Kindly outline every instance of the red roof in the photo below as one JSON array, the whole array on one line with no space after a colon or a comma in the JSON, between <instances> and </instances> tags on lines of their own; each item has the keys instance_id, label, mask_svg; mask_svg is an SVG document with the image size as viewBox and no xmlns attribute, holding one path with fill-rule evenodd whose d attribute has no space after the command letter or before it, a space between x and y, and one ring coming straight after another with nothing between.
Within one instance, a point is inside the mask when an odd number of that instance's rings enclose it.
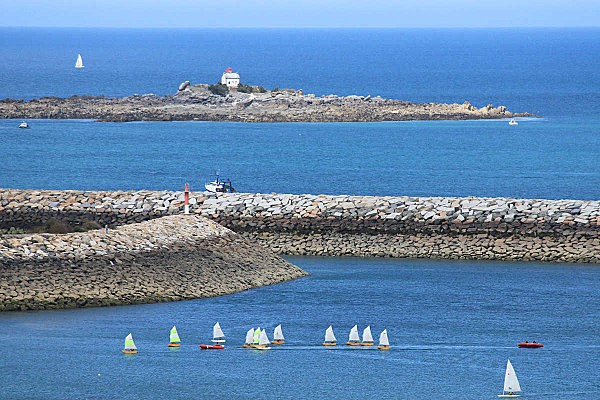
<instances>
[{"instance_id":1,"label":"red roof","mask_svg":"<svg viewBox=\"0 0 600 400\"><path fill-rule=\"evenodd\" d=\"M230 67L229 67L224 71L227 72L233 72L232 68Z\"/></svg>"}]
</instances>

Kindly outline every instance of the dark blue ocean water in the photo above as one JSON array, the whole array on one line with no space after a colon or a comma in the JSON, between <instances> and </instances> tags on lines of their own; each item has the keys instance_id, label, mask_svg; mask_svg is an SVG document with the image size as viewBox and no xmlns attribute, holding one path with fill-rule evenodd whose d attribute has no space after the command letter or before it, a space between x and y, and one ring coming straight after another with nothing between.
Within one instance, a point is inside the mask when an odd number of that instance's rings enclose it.
<instances>
[{"instance_id":1,"label":"dark blue ocean water","mask_svg":"<svg viewBox=\"0 0 600 400\"><path fill-rule=\"evenodd\" d=\"M362 399L493 399L502 389L506 360L510 357L527 398L576 400L600 398L600 276L597 266L444 261L370 260L347 258L291 258L292 262L312 273L308 278L218 298L160 304L50 312L0 313L0 399L168 399L213 398L310 399L327 398ZM361 331L369 323L376 337L387 327L392 347L389 352L341 346L332 350L321 347L324 331L332 323L339 342L345 341L351 327L357 323ZM274 327L281 322L288 343L265 353L239 348L251 326L266 327L271 338ZM210 340L215 321L219 320L228 340L225 351L199 351L198 344ZM124 337L132 331L140 353L134 356L121 355ZM176 323L184 345L178 350L167 349L169 328ZM544 342L543 349L518 349L516 343L526 339Z\"/></svg>"}]
</instances>

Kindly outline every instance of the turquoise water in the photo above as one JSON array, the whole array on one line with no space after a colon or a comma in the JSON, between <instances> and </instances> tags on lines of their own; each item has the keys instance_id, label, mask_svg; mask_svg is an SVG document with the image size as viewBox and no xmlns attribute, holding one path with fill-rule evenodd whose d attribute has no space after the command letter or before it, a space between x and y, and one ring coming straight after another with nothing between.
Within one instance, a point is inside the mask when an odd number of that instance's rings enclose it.
<instances>
[{"instance_id":1,"label":"turquoise water","mask_svg":"<svg viewBox=\"0 0 600 400\"><path fill-rule=\"evenodd\" d=\"M0 384L7 399L120 399L261 398L266 399L293 398L436 398L494 399L502 388L506 358L511 359L524 391L530 398L600 399L600 277L597 266L465 261L370 260L351 258L294 258L289 260L313 274L307 278L223 297L161 304L61 311L0 314ZM361 331L369 323L376 338L387 327L392 347L389 352L341 346L330 350L322 347L324 331L332 323L339 342L346 340L350 328L357 323ZM262 353L239 348L251 326L266 327L271 338L274 327L281 322L287 344ZM210 340L215 321L219 320L228 340L225 351L199 351L198 344ZM121 355L124 337L132 332L140 353L134 356ZM183 343L179 351L167 348L169 330L176 323ZM516 343L528 339L545 343L542 349L518 349Z\"/></svg>"}]
</instances>

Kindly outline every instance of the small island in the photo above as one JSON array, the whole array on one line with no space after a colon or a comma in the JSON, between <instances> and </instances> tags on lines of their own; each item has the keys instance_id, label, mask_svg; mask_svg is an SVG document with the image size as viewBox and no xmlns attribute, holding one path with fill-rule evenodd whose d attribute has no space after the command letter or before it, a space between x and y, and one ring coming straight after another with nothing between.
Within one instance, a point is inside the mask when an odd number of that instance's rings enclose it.
<instances>
[{"instance_id":1,"label":"small island","mask_svg":"<svg viewBox=\"0 0 600 400\"><path fill-rule=\"evenodd\" d=\"M219 83L213 85L205 84L191 85L189 81L180 84L177 93L161 96L153 94L135 95L119 98L112 98L101 96L72 96L67 98L47 97L32 99L28 101L11 99L0 100L0 119L89 119L106 122L151 121L221 121L244 122L368 122L422 120L462 120L495 119L536 116L527 112L515 113L508 111L506 107L489 105L478 108L467 102L461 104L427 103L418 104L405 101L367 96L345 96L304 94L302 90L275 88L269 91L260 86L252 86L241 83L239 74L228 68L223 74Z\"/></svg>"}]
</instances>

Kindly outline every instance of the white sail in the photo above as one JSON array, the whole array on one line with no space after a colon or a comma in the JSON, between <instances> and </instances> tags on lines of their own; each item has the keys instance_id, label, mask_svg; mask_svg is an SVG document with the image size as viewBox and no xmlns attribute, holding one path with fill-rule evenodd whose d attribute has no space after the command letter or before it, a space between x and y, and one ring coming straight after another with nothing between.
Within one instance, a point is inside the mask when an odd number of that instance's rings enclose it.
<instances>
[{"instance_id":1,"label":"white sail","mask_svg":"<svg viewBox=\"0 0 600 400\"><path fill-rule=\"evenodd\" d=\"M274 339L275 340L284 340L284 336L283 336L281 324L280 324L275 328L273 337Z\"/></svg>"},{"instance_id":2,"label":"white sail","mask_svg":"<svg viewBox=\"0 0 600 400\"><path fill-rule=\"evenodd\" d=\"M76 61L75 68L84 68L84 67L81 54L78 54L77 60Z\"/></svg>"},{"instance_id":3,"label":"white sail","mask_svg":"<svg viewBox=\"0 0 600 400\"><path fill-rule=\"evenodd\" d=\"M389 346L389 341L387 331L387 329L384 329L381 333L379 339L379 345L382 346Z\"/></svg>"},{"instance_id":4,"label":"white sail","mask_svg":"<svg viewBox=\"0 0 600 400\"><path fill-rule=\"evenodd\" d=\"M255 328L251 328L251 329L247 331L245 342L245 344L251 344L253 343L254 329Z\"/></svg>"},{"instance_id":5,"label":"white sail","mask_svg":"<svg viewBox=\"0 0 600 400\"><path fill-rule=\"evenodd\" d=\"M336 342L336 338L333 331L332 326L329 326L326 331L325 336L325 342Z\"/></svg>"},{"instance_id":6,"label":"white sail","mask_svg":"<svg viewBox=\"0 0 600 400\"><path fill-rule=\"evenodd\" d=\"M130 332L125 339L125 347L124 345L125 350L137 350L137 348L133 340L132 335Z\"/></svg>"},{"instance_id":7,"label":"white sail","mask_svg":"<svg viewBox=\"0 0 600 400\"><path fill-rule=\"evenodd\" d=\"M373 342L373 339L371 331L370 326L368 326L364 329L363 334L363 342Z\"/></svg>"},{"instance_id":8,"label":"white sail","mask_svg":"<svg viewBox=\"0 0 600 400\"><path fill-rule=\"evenodd\" d=\"M508 360L507 363L504 384L504 392L517 392L521 391L521 388L515 372L510 360Z\"/></svg>"},{"instance_id":9,"label":"white sail","mask_svg":"<svg viewBox=\"0 0 600 400\"><path fill-rule=\"evenodd\" d=\"M270 343L270 342L267 335L266 330L263 329L260 334L259 343L259 345L269 345Z\"/></svg>"},{"instance_id":10,"label":"white sail","mask_svg":"<svg viewBox=\"0 0 600 400\"><path fill-rule=\"evenodd\" d=\"M224 334L220 326L219 322L218 322L214 325L213 330L213 338L215 339L219 339L224 338L225 335Z\"/></svg>"},{"instance_id":11,"label":"white sail","mask_svg":"<svg viewBox=\"0 0 600 400\"><path fill-rule=\"evenodd\" d=\"M360 340L359 336L358 329L357 325L354 325L351 330L349 336L349 341L358 341Z\"/></svg>"}]
</instances>

